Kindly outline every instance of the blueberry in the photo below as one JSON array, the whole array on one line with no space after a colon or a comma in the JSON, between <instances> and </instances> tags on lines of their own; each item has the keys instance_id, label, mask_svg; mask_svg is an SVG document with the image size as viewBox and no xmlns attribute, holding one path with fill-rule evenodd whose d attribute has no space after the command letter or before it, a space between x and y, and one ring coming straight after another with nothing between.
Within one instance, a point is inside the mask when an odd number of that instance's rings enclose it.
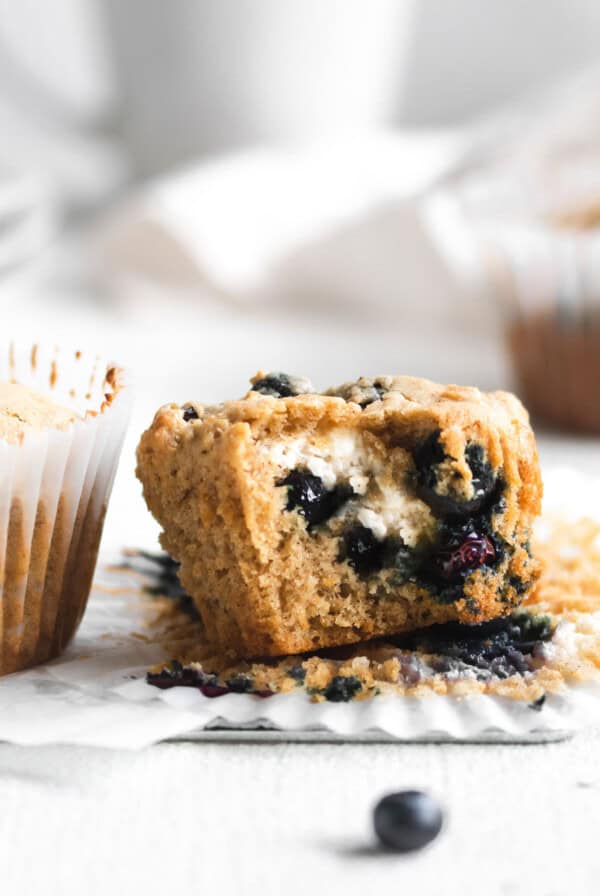
<instances>
[{"instance_id":1,"label":"blueberry","mask_svg":"<svg viewBox=\"0 0 600 896\"><path fill-rule=\"evenodd\" d=\"M496 549L490 537L476 531L467 531L450 537L437 553L434 561L436 569L443 580L451 582L459 580L484 565L493 563L496 558Z\"/></svg>"},{"instance_id":2,"label":"blueberry","mask_svg":"<svg viewBox=\"0 0 600 896\"><path fill-rule=\"evenodd\" d=\"M242 673L241 673L226 681L226 685L229 691L236 693L245 693L251 690L253 683L251 677Z\"/></svg>"},{"instance_id":3,"label":"blueberry","mask_svg":"<svg viewBox=\"0 0 600 896\"><path fill-rule=\"evenodd\" d=\"M310 393L312 390L312 384L305 378L291 376L280 372L266 374L266 376L256 381L252 385L252 391L278 398L283 398L296 396L302 394Z\"/></svg>"},{"instance_id":4,"label":"blueberry","mask_svg":"<svg viewBox=\"0 0 600 896\"><path fill-rule=\"evenodd\" d=\"M296 664L287 671L287 675L293 679L299 684L304 683L306 676L306 670L301 664Z\"/></svg>"},{"instance_id":5,"label":"blueberry","mask_svg":"<svg viewBox=\"0 0 600 896\"><path fill-rule=\"evenodd\" d=\"M326 489L321 478L300 470L294 470L284 479L278 482L278 486L286 486L288 490L286 507L288 511L296 510L305 518L309 526L313 526L323 522L332 516L339 508L353 493L349 487L343 486L337 486L331 490Z\"/></svg>"},{"instance_id":6,"label":"blueberry","mask_svg":"<svg viewBox=\"0 0 600 896\"><path fill-rule=\"evenodd\" d=\"M212 680L213 676L208 676L203 672L190 667L184 667L178 660L173 660L170 664L164 667L158 672L148 672L146 677L147 683L152 685L161 689L166 689L174 687L198 687Z\"/></svg>"},{"instance_id":7,"label":"blueberry","mask_svg":"<svg viewBox=\"0 0 600 896\"><path fill-rule=\"evenodd\" d=\"M199 416L195 409L191 406L186 406L183 410L183 419L186 423L192 420L199 419Z\"/></svg>"},{"instance_id":8,"label":"blueberry","mask_svg":"<svg viewBox=\"0 0 600 896\"><path fill-rule=\"evenodd\" d=\"M365 386L363 390L363 395L358 402L362 409L377 401L381 401L386 393L386 389L379 381L375 380L371 386Z\"/></svg>"},{"instance_id":9,"label":"blueberry","mask_svg":"<svg viewBox=\"0 0 600 896\"><path fill-rule=\"evenodd\" d=\"M435 671L445 673L464 670L465 666L471 667L479 680L488 680L491 675L502 678L525 673L531 670L532 660L541 644L552 637L554 630L550 617L520 611L510 616L472 625L453 622L434 625L422 630L397 636L393 640L400 650L434 655L430 662Z\"/></svg>"},{"instance_id":10,"label":"blueberry","mask_svg":"<svg viewBox=\"0 0 600 896\"><path fill-rule=\"evenodd\" d=\"M470 442L465 448L465 459L470 468L472 477L473 497L467 501L457 494L440 494L438 490L438 467L447 457L439 440L440 432L434 430L415 452L414 457L417 473L416 481L418 495L437 513L444 516L466 517L476 514L489 507L494 502L499 504L503 482L495 476L485 457L483 446Z\"/></svg>"},{"instance_id":11,"label":"blueberry","mask_svg":"<svg viewBox=\"0 0 600 896\"><path fill-rule=\"evenodd\" d=\"M368 574L382 569L385 548L384 543L377 540L372 530L359 524L344 533L344 551L341 559L345 559L352 568L359 574Z\"/></svg>"},{"instance_id":12,"label":"blueberry","mask_svg":"<svg viewBox=\"0 0 600 896\"><path fill-rule=\"evenodd\" d=\"M481 445L474 443L470 443L466 446L465 453L465 457L471 471L472 476L473 498L470 503L476 502L480 503L488 497L492 492L496 483L496 479L489 464L485 459L484 449Z\"/></svg>"},{"instance_id":13,"label":"blueberry","mask_svg":"<svg viewBox=\"0 0 600 896\"><path fill-rule=\"evenodd\" d=\"M208 683L209 684L201 685L199 689L203 695L209 698L214 698L222 696L227 694L230 692L227 687L216 684Z\"/></svg>"},{"instance_id":14,"label":"blueberry","mask_svg":"<svg viewBox=\"0 0 600 896\"><path fill-rule=\"evenodd\" d=\"M377 837L386 848L401 852L406 852L421 849L433 840L440 833L443 822L443 813L438 803L429 795L421 791L409 790L388 795L379 801L374 810L374 827Z\"/></svg>"},{"instance_id":15,"label":"blueberry","mask_svg":"<svg viewBox=\"0 0 600 896\"><path fill-rule=\"evenodd\" d=\"M395 572L395 581L398 583L404 583L415 577L418 573L421 565L422 559L421 555L419 551L406 545L401 539L391 537L386 539L383 556L383 566L393 568Z\"/></svg>"},{"instance_id":16,"label":"blueberry","mask_svg":"<svg viewBox=\"0 0 600 896\"><path fill-rule=\"evenodd\" d=\"M334 676L329 684L324 690L323 694L326 700L332 702L347 702L354 698L362 689L362 682L355 676Z\"/></svg>"}]
</instances>

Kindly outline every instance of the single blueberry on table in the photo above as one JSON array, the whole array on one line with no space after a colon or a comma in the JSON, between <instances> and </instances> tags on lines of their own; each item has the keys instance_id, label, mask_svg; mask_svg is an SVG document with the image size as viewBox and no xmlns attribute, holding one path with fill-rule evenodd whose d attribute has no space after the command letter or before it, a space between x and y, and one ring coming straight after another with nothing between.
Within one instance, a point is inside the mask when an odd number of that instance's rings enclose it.
<instances>
[{"instance_id":1,"label":"single blueberry on table","mask_svg":"<svg viewBox=\"0 0 600 896\"><path fill-rule=\"evenodd\" d=\"M286 507L288 511L296 510L305 518L309 526L317 525L330 518L351 495L352 491L349 487L338 486L330 490L326 488L321 478L301 470L294 470L284 479L279 482L278 486L287 486L288 494Z\"/></svg>"},{"instance_id":2,"label":"single blueberry on table","mask_svg":"<svg viewBox=\"0 0 600 896\"><path fill-rule=\"evenodd\" d=\"M409 790L388 795L379 801L374 810L374 826L377 837L386 848L401 852L407 852L421 849L433 840L440 833L443 822L443 813L438 803L429 795L421 791Z\"/></svg>"}]
</instances>

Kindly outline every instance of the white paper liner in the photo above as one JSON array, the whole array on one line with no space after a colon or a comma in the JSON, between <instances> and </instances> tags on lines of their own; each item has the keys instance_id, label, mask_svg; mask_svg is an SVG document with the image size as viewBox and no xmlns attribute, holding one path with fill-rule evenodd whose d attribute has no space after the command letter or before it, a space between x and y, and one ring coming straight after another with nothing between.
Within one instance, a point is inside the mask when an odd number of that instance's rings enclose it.
<instances>
[{"instance_id":1,"label":"white paper liner","mask_svg":"<svg viewBox=\"0 0 600 896\"><path fill-rule=\"evenodd\" d=\"M71 639L83 614L92 578L104 516L129 415L132 396L125 373L100 358L73 350L7 343L0 346L0 382L18 382L52 398L81 416L66 428L27 432L21 444L0 443L0 672L13 671L57 655Z\"/></svg>"},{"instance_id":2,"label":"white paper liner","mask_svg":"<svg viewBox=\"0 0 600 896\"><path fill-rule=\"evenodd\" d=\"M367 741L373 739L487 741L543 741L568 735L581 728L600 723L600 683L590 683L565 687L563 694L548 694L541 710L512 699L483 695L464 697L434 696L421 698L379 697L346 703L312 703L303 691L264 699L245 694L229 694L212 700L191 688L156 689L145 682L146 669L166 658L162 646L141 636L148 597L135 592L107 591L106 586L131 586L133 577L101 568L81 629L63 656L43 666L0 679L0 740L29 744L68 743L127 748L137 748L174 737L203 738L212 728L225 726L241 732L268 726L281 730L283 739L303 739L337 735L345 740ZM600 519L600 478L588 478L568 468L546 475L546 512L558 511L574 519L585 515Z\"/></svg>"}]
</instances>

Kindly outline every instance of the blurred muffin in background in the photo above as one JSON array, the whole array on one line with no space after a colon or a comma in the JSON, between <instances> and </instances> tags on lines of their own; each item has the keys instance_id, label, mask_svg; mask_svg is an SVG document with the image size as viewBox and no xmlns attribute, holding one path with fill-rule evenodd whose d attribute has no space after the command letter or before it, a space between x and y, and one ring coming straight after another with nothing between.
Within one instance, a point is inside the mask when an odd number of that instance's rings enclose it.
<instances>
[{"instance_id":1,"label":"blurred muffin in background","mask_svg":"<svg viewBox=\"0 0 600 896\"><path fill-rule=\"evenodd\" d=\"M548 220L545 235L540 225L539 242L547 241L542 254L539 245L532 247L529 276L523 277L526 260L516 271L508 258L503 276L501 266L496 272L500 298L506 301L508 311L507 342L512 360L519 393L534 415L547 424L571 431L600 434L600 197L589 202L563 210Z\"/></svg>"},{"instance_id":2,"label":"blurred muffin in background","mask_svg":"<svg viewBox=\"0 0 600 896\"><path fill-rule=\"evenodd\" d=\"M563 430L600 434L600 150L591 152L589 147L572 146L562 154L542 160L538 158L520 166L505 165L467 179L454 192L453 200L474 244L484 292L489 292L500 310L515 383L513 387L537 421Z\"/></svg>"}]
</instances>

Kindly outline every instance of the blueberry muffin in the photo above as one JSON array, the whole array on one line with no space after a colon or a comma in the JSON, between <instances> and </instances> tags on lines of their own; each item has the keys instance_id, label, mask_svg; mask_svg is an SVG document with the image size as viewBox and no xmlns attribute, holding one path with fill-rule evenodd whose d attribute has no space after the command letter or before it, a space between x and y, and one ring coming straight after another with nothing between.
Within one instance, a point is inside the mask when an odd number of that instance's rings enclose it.
<instances>
[{"instance_id":1,"label":"blueberry muffin","mask_svg":"<svg viewBox=\"0 0 600 896\"><path fill-rule=\"evenodd\" d=\"M78 351L23 344L0 344L0 598L0 676L46 662L58 656L71 640L81 620L91 586L105 514L129 408L128 394L121 369Z\"/></svg>"},{"instance_id":2,"label":"blueberry muffin","mask_svg":"<svg viewBox=\"0 0 600 896\"><path fill-rule=\"evenodd\" d=\"M162 407L139 443L137 473L149 508L163 528L162 545L181 564L181 581L196 603L211 642L239 657L274 656L351 643L451 621L473 624L511 613L535 583L539 568L529 549L532 523L540 511L541 484L536 446L526 411L514 396L501 392L485 394L474 388L441 385L411 377L364 378L318 394L306 379L259 372L245 398L210 407L193 402Z\"/></svg>"},{"instance_id":3,"label":"blueberry muffin","mask_svg":"<svg viewBox=\"0 0 600 896\"><path fill-rule=\"evenodd\" d=\"M46 428L65 429L78 417L73 411L56 402L50 397L18 383L0 383L0 440L13 444L22 442L27 432L40 431Z\"/></svg>"}]
</instances>

